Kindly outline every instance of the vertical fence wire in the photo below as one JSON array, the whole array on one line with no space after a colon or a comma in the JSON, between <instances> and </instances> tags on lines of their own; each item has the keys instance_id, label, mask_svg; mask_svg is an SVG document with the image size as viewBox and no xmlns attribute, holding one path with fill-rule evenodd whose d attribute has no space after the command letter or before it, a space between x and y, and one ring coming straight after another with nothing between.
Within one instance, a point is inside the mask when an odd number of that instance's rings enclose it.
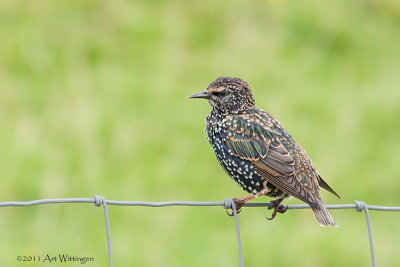
<instances>
[{"instance_id":1,"label":"vertical fence wire","mask_svg":"<svg viewBox=\"0 0 400 267\"><path fill-rule=\"evenodd\" d=\"M102 204L104 208L105 222L106 227L107 243L108 253L109 263L109 267L113 267L112 257L111 238L109 222L108 210L107 209L107 202L104 197L100 196L94 195L94 202L95 206L100 207Z\"/></svg>"},{"instance_id":2,"label":"vertical fence wire","mask_svg":"<svg viewBox=\"0 0 400 267\"><path fill-rule=\"evenodd\" d=\"M107 239L109 266L113 266L112 256L110 226L107 205L134 206L162 207L169 206L222 206L226 209L232 209L232 214L234 218L237 238L240 267L244 267L243 254L240 235L238 217L235 204L232 199L226 198L222 201L218 202L204 202L182 201L153 202L133 201L124 201L106 200L103 196L94 195L94 198L75 198L53 199L43 199L21 202L0 202L0 207L19 206L29 206L46 204L69 203L94 203L94 205L98 207L103 206L104 211ZM329 209L355 209L360 212L365 211L369 237L371 260L373 267L375 267L375 258L369 210L392 211L400 211L400 207L392 206L378 206L368 205L364 202L355 200L353 204L329 205L325 205ZM273 203L269 202L270 203L246 203L242 206L249 207L272 207ZM306 204L302 204L298 205L281 205L290 209L307 209L310 207Z\"/></svg>"},{"instance_id":3,"label":"vertical fence wire","mask_svg":"<svg viewBox=\"0 0 400 267\"><path fill-rule=\"evenodd\" d=\"M365 202L354 200L355 203L357 211L361 212L364 210L365 212L368 230L370 247L370 251L371 257L372 267L375 267L375 258L373 242L372 236L372 232L369 214L368 207L368 206Z\"/></svg>"},{"instance_id":4,"label":"vertical fence wire","mask_svg":"<svg viewBox=\"0 0 400 267\"><path fill-rule=\"evenodd\" d=\"M239 256L240 267L243 267L244 265L242 248L241 244L241 240L239 226L238 218L237 213L236 206L235 202L232 199L226 198L224 200L224 208L227 209L232 209L233 214L235 222L236 232L238 246L238 250Z\"/></svg>"}]
</instances>

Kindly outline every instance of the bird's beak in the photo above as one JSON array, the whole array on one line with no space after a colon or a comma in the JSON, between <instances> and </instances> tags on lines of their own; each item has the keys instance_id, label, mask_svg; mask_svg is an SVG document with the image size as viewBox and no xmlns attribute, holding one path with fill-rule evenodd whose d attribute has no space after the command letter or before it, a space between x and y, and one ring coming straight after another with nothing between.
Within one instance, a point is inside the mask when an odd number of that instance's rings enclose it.
<instances>
[{"instance_id":1,"label":"bird's beak","mask_svg":"<svg viewBox=\"0 0 400 267\"><path fill-rule=\"evenodd\" d=\"M200 98L209 99L211 95L210 93L205 90L206 91L204 91L190 95L190 96L187 97L189 98Z\"/></svg>"}]
</instances>

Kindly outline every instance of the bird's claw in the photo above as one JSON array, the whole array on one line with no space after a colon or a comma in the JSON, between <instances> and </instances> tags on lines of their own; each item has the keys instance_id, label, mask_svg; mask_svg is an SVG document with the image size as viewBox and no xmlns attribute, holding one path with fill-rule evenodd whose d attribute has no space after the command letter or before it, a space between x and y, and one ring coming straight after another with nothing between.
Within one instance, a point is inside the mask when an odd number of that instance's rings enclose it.
<instances>
[{"instance_id":1,"label":"bird's claw","mask_svg":"<svg viewBox=\"0 0 400 267\"><path fill-rule=\"evenodd\" d=\"M234 216L234 212L232 211L233 212L229 212L227 209L226 211L227 215L232 216ZM237 210L236 214L237 212L237 214L241 213L241 209L238 209L240 210Z\"/></svg>"},{"instance_id":2,"label":"bird's claw","mask_svg":"<svg viewBox=\"0 0 400 267\"><path fill-rule=\"evenodd\" d=\"M283 204L279 206L277 210L278 212L283 214L284 213L288 210L288 206Z\"/></svg>"},{"instance_id":3,"label":"bird's claw","mask_svg":"<svg viewBox=\"0 0 400 267\"><path fill-rule=\"evenodd\" d=\"M284 213L286 212L288 208L287 205L281 205L277 207L272 214L271 217L266 217L267 220L271 220L275 218L278 212L280 213ZM267 208L269 209L269 210L273 208L271 207Z\"/></svg>"},{"instance_id":4,"label":"bird's claw","mask_svg":"<svg viewBox=\"0 0 400 267\"><path fill-rule=\"evenodd\" d=\"M274 209L273 213L272 213L271 217L266 217L267 220L271 220L275 218L278 212L281 213L285 213L287 211L288 207L287 205L283 205L279 204L281 203L283 199L279 199L271 201L272 204L273 205L268 207L268 210Z\"/></svg>"},{"instance_id":5,"label":"bird's claw","mask_svg":"<svg viewBox=\"0 0 400 267\"><path fill-rule=\"evenodd\" d=\"M233 201L235 205L236 213L238 214L240 213L242 209L241 209L244 202L241 200L243 199L233 198ZM232 209L232 212L229 212L227 209L226 212L229 216L234 216L234 213Z\"/></svg>"}]
</instances>

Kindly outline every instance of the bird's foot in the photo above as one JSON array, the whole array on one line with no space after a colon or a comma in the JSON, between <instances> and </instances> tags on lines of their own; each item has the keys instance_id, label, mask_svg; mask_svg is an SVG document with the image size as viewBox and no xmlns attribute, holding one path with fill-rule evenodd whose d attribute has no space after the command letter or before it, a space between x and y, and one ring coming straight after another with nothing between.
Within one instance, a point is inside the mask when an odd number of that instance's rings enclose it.
<instances>
[{"instance_id":1,"label":"bird's foot","mask_svg":"<svg viewBox=\"0 0 400 267\"><path fill-rule=\"evenodd\" d=\"M253 195L250 195L246 197L240 198L233 198L232 200L234 201L237 213L238 215L241 211L241 209L244 203L245 203L248 201L258 197L262 195L264 195L268 192L267 189L264 189L260 191ZM229 216L233 216L234 215L232 211L232 213L230 213L227 211L226 211Z\"/></svg>"},{"instance_id":2,"label":"bird's foot","mask_svg":"<svg viewBox=\"0 0 400 267\"><path fill-rule=\"evenodd\" d=\"M249 195L248 197L240 198L234 198L232 199L235 204L235 208L238 215L241 211L241 209L244 203L251 199ZM234 216L234 212L233 211L231 212L226 211L226 213L230 216Z\"/></svg>"},{"instance_id":3,"label":"bird's foot","mask_svg":"<svg viewBox=\"0 0 400 267\"><path fill-rule=\"evenodd\" d=\"M273 206L268 207L268 210L274 209L273 213L272 213L271 217L266 217L266 219L271 220L275 218L278 212L281 213L285 213L287 211L288 207L285 205L281 205L281 203L283 200L283 198L279 198L271 201L272 205Z\"/></svg>"},{"instance_id":4,"label":"bird's foot","mask_svg":"<svg viewBox=\"0 0 400 267\"><path fill-rule=\"evenodd\" d=\"M239 214L241 211L241 207L242 209L243 204L250 200L256 198L254 197L258 197L258 195L249 195L249 196L241 198L234 198L232 199L235 204L235 206L237 214ZM229 216L233 216L234 215L232 211L232 213L230 213L227 211L226 211Z\"/></svg>"}]
</instances>

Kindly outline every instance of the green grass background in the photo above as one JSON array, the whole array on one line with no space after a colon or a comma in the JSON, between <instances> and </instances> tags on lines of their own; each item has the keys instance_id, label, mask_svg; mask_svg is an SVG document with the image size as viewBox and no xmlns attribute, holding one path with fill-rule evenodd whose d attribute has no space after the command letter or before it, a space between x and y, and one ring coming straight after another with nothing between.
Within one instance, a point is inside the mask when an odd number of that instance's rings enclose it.
<instances>
[{"instance_id":1,"label":"green grass background","mask_svg":"<svg viewBox=\"0 0 400 267\"><path fill-rule=\"evenodd\" d=\"M116 200L165 201L169 200L220 201L225 197L238 197L246 195L220 168L204 136L204 119L210 109L206 101L188 100L185 96L202 90L218 76L238 76L252 85L258 105L279 119L308 152L321 174L341 196L342 201L324 191L322 196L326 204L352 203L356 199L372 204L400 206L400 141L400 6L397 0L367 1L358 0L344 1L237 1L80 1L6 1L0 1L0 201L24 201L45 198L90 197L97 194ZM220 207L189 208L185 207L150 208L109 206L114 266L238 266L237 247L233 219ZM246 208L239 217L246 266L370 266L368 238L364 215L353 210L331 211L340 228L320 228L309 210L290 211L272 221L264 220L271 212L260 208ZM103 210L88 204L64 204L22 208L10 207L0 209L0 266L43 266L43 263L18 263L15 257L64 253L96 258L86 266L107 266L107 252ZM400 213L371 211L377 266L397 266L400 262ZM51 266L77 266L79 263L64 264L55 263ZM301 202L293 199L285 202L294 205Z\"/></svg>"}]
</instances>

